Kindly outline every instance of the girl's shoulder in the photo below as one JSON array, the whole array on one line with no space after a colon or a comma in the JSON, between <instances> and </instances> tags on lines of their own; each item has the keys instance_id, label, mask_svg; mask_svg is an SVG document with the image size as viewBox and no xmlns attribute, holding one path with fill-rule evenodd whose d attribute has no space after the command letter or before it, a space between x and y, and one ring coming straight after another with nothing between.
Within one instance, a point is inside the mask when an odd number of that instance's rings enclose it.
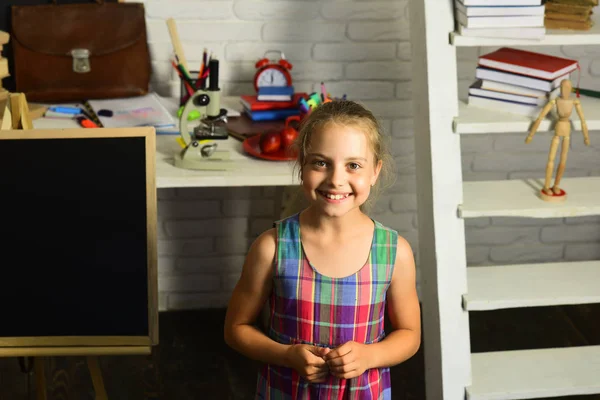
<instances>
[{"instance_id":1,"label":"girl's shoulder","mask_svg":"<svg viewBox=\"0 0 600 400\"><path fill-rule=\"evenodd\" d=\"M375 228L376 234L385 234L387 237L388 235L395 241L396 241L399 235L398 231L385 225L378 221L374 219L372 219L375 225Z\"/></svg>"}]
</instances>

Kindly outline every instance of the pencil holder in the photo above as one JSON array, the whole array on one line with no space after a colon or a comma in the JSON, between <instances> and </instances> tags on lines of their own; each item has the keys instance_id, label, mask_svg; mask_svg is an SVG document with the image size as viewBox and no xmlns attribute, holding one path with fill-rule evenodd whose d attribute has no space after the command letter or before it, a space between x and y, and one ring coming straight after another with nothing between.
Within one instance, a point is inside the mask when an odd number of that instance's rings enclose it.
<instances>
[{"instance_id":1,"label":"pencil holder","mask_svg":"<svg viewBox=\"0 0 600 400\"><path fill-rule=\"evenodd\" d=\"M190 96L186 84L182 78L180 78L180 106L185 105ZM194 91L197 91L196 84L198 80L199 79L193 78L198 76L198 71L190 71L189 74L192 79L190 79L194 86Z\"/></svg>"}]
</instances>

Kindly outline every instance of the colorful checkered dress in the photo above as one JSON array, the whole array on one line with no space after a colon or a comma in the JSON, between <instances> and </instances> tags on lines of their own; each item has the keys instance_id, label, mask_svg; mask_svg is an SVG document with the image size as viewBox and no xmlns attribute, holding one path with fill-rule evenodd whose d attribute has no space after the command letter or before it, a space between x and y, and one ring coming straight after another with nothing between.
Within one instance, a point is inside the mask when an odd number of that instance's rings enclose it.
<instances>
[{"instance_id":1,"label":"colorful checkered dress","mask_svg":"<svg viewBox=\"0 0 600 400\"><path fill-rule=\"evenodd\" d=\"M384 319L386 292L391 281L397 245L397 232L376 222L371 250L367 263L353 275L341 278L333 278L322 275L312 267L303 250L300 239L299 213L276 223L277 235L277 250L271 298L269 336L280 343L289 344L302 343L332 348L353 341L370 344L381 341L384 337ZM264 365L259 374L256 398L268 400L387 400L391 398L390 372L388 368L366 370L361 376L346 380L330 375L325 383L307 383L294 369L271 365Z\"/></svg>"}]
</instances>

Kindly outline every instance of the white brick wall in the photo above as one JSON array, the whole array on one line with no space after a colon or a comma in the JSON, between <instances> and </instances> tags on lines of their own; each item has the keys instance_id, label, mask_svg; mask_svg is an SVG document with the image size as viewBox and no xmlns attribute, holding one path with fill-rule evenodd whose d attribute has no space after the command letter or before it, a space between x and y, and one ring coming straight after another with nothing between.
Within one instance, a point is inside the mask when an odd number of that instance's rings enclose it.
<instances>
[{"instance_id":1,"label":"white brick wall","mask_svg":"<svg viewBox=\"0 0 600 400\"><path fill-rule=\"evenodd\" d=\"M153 69L152 85L161 95L178 96L180 82L169 63L172 49L165 19L175 17L188 64L196 70L205 47L221 60L220 83L225 96L253 93L254 62L268 49L281 49L294 66L292 73L296 90L309 92L318 90L320 81L325 81L329 91L359 100L374 111L392 137L392 151L397 160L398 178L394 187L380 197L374 209L373 217L401 232L417 250L415 175L411 94L410 32L407 17L408 0L372 1L363 0L215 1L189 0L145 0ZM280 216L282 188L258 188L159 189L159 277L161 310L225 306L240 271L249 243ZM495 218L488 218L467 223L467 256L470 263L476 265L520 262L591 259L600 257L600 228L595 218L560 219L544 221ZM549 142L548 134L537 134L532 144L524 145L524 134L465 136L463 142L465 180L501 179L543 175ZM592 133L592 149L581 146L580 132L575 132L566 172L568 176L600 175L600 138ZM548 53L580 58L582 66L582 86L597 83L593 75L600 75L600 50L587 47L537 48ZM493 49L463 48L459 50L459 93L465 98L478 55Z\"/></svg>"}]
</instances>

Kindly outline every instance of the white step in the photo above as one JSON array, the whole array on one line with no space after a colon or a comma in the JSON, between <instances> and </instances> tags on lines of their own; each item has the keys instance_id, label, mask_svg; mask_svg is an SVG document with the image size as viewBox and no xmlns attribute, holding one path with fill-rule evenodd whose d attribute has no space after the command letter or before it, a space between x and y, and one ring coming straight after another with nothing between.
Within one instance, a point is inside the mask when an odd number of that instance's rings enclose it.
<instances>
[{"instance_id":1,"label":"white step","mask_svg":"<svg viewBox=\"0 0 600 400\"><path fill-rule=\"evenodd\" d=\"M487 134L517 132L522 133L524 146L525 137L535 118L526 117L516 114L503 112L470 106L462 99L459 103L459 115L453 120L453 132L461 134ZM580 99L582 107L589 130L600 130L600 99L585 96L581 95ZM575 139L583 141L583 137L581 133L581 123L574 109L571 118L573 129L572 135ZM553 126L553 121L552 117L546 117L540 124L538 132L542 132L549 131Z\"/></svg>"},{"instance_id":2,"label":"white step","mask_svg":"<svg viewBox=\"0 0 600 400\"><path fill-rule=\"evenodd\" d=\"M524 39L508 39L488 38L472 37L462 36L456 32L450 33L450 42L456 46L524 46L541 45L545 46L550 45L579 45L600 44L600 21L597 15L593 13L592 18L594 24L591 29L587 31L575 30L552 30L548 29L544 39L540 40Z\"/></svg>"},{"instance_id":3,"label":"white step","mask_svg":"<svg viewBox=\"0 0 600 400\"><path fill-rule=\"evenodd\" d=\"M467 388L467 400L506 400L593 394L600 393L600 346L583 346L579 347L476 353L471 354L472 366L472 385Z\"/></svg>"},{"instance_id":4,"label":"white step","mask_svg":"<svg viewBox=\"0 0 600 400\"><path fill-rule=\"evenodd\" d=\"M465 310L471 311L490 310L510 308L595 303L600 303L600 261L585 261L581 262L567 262L477 267L467 267L468 293L463 296L463 306Z\"/></svg>"},{"instance_id":5,"label":"white step","mask_svg":"<svg viewBox=\"0 0 600 400\"><path fill-rule=\"evenodd\" d=\"M562 203L553 203L542 200L539 196L539 192L543 185L543 179L500 180L496 181L475 181L463 183L463 204L459 205L458 210L459 217L464 218L503 216L542 218L573 217L579 216L600 215L600 177L583 177L581 178L564 178L560 185L567 193L567 200ZM545 165L539 167L544 169Z\"/></svg>"}]
</instances>

